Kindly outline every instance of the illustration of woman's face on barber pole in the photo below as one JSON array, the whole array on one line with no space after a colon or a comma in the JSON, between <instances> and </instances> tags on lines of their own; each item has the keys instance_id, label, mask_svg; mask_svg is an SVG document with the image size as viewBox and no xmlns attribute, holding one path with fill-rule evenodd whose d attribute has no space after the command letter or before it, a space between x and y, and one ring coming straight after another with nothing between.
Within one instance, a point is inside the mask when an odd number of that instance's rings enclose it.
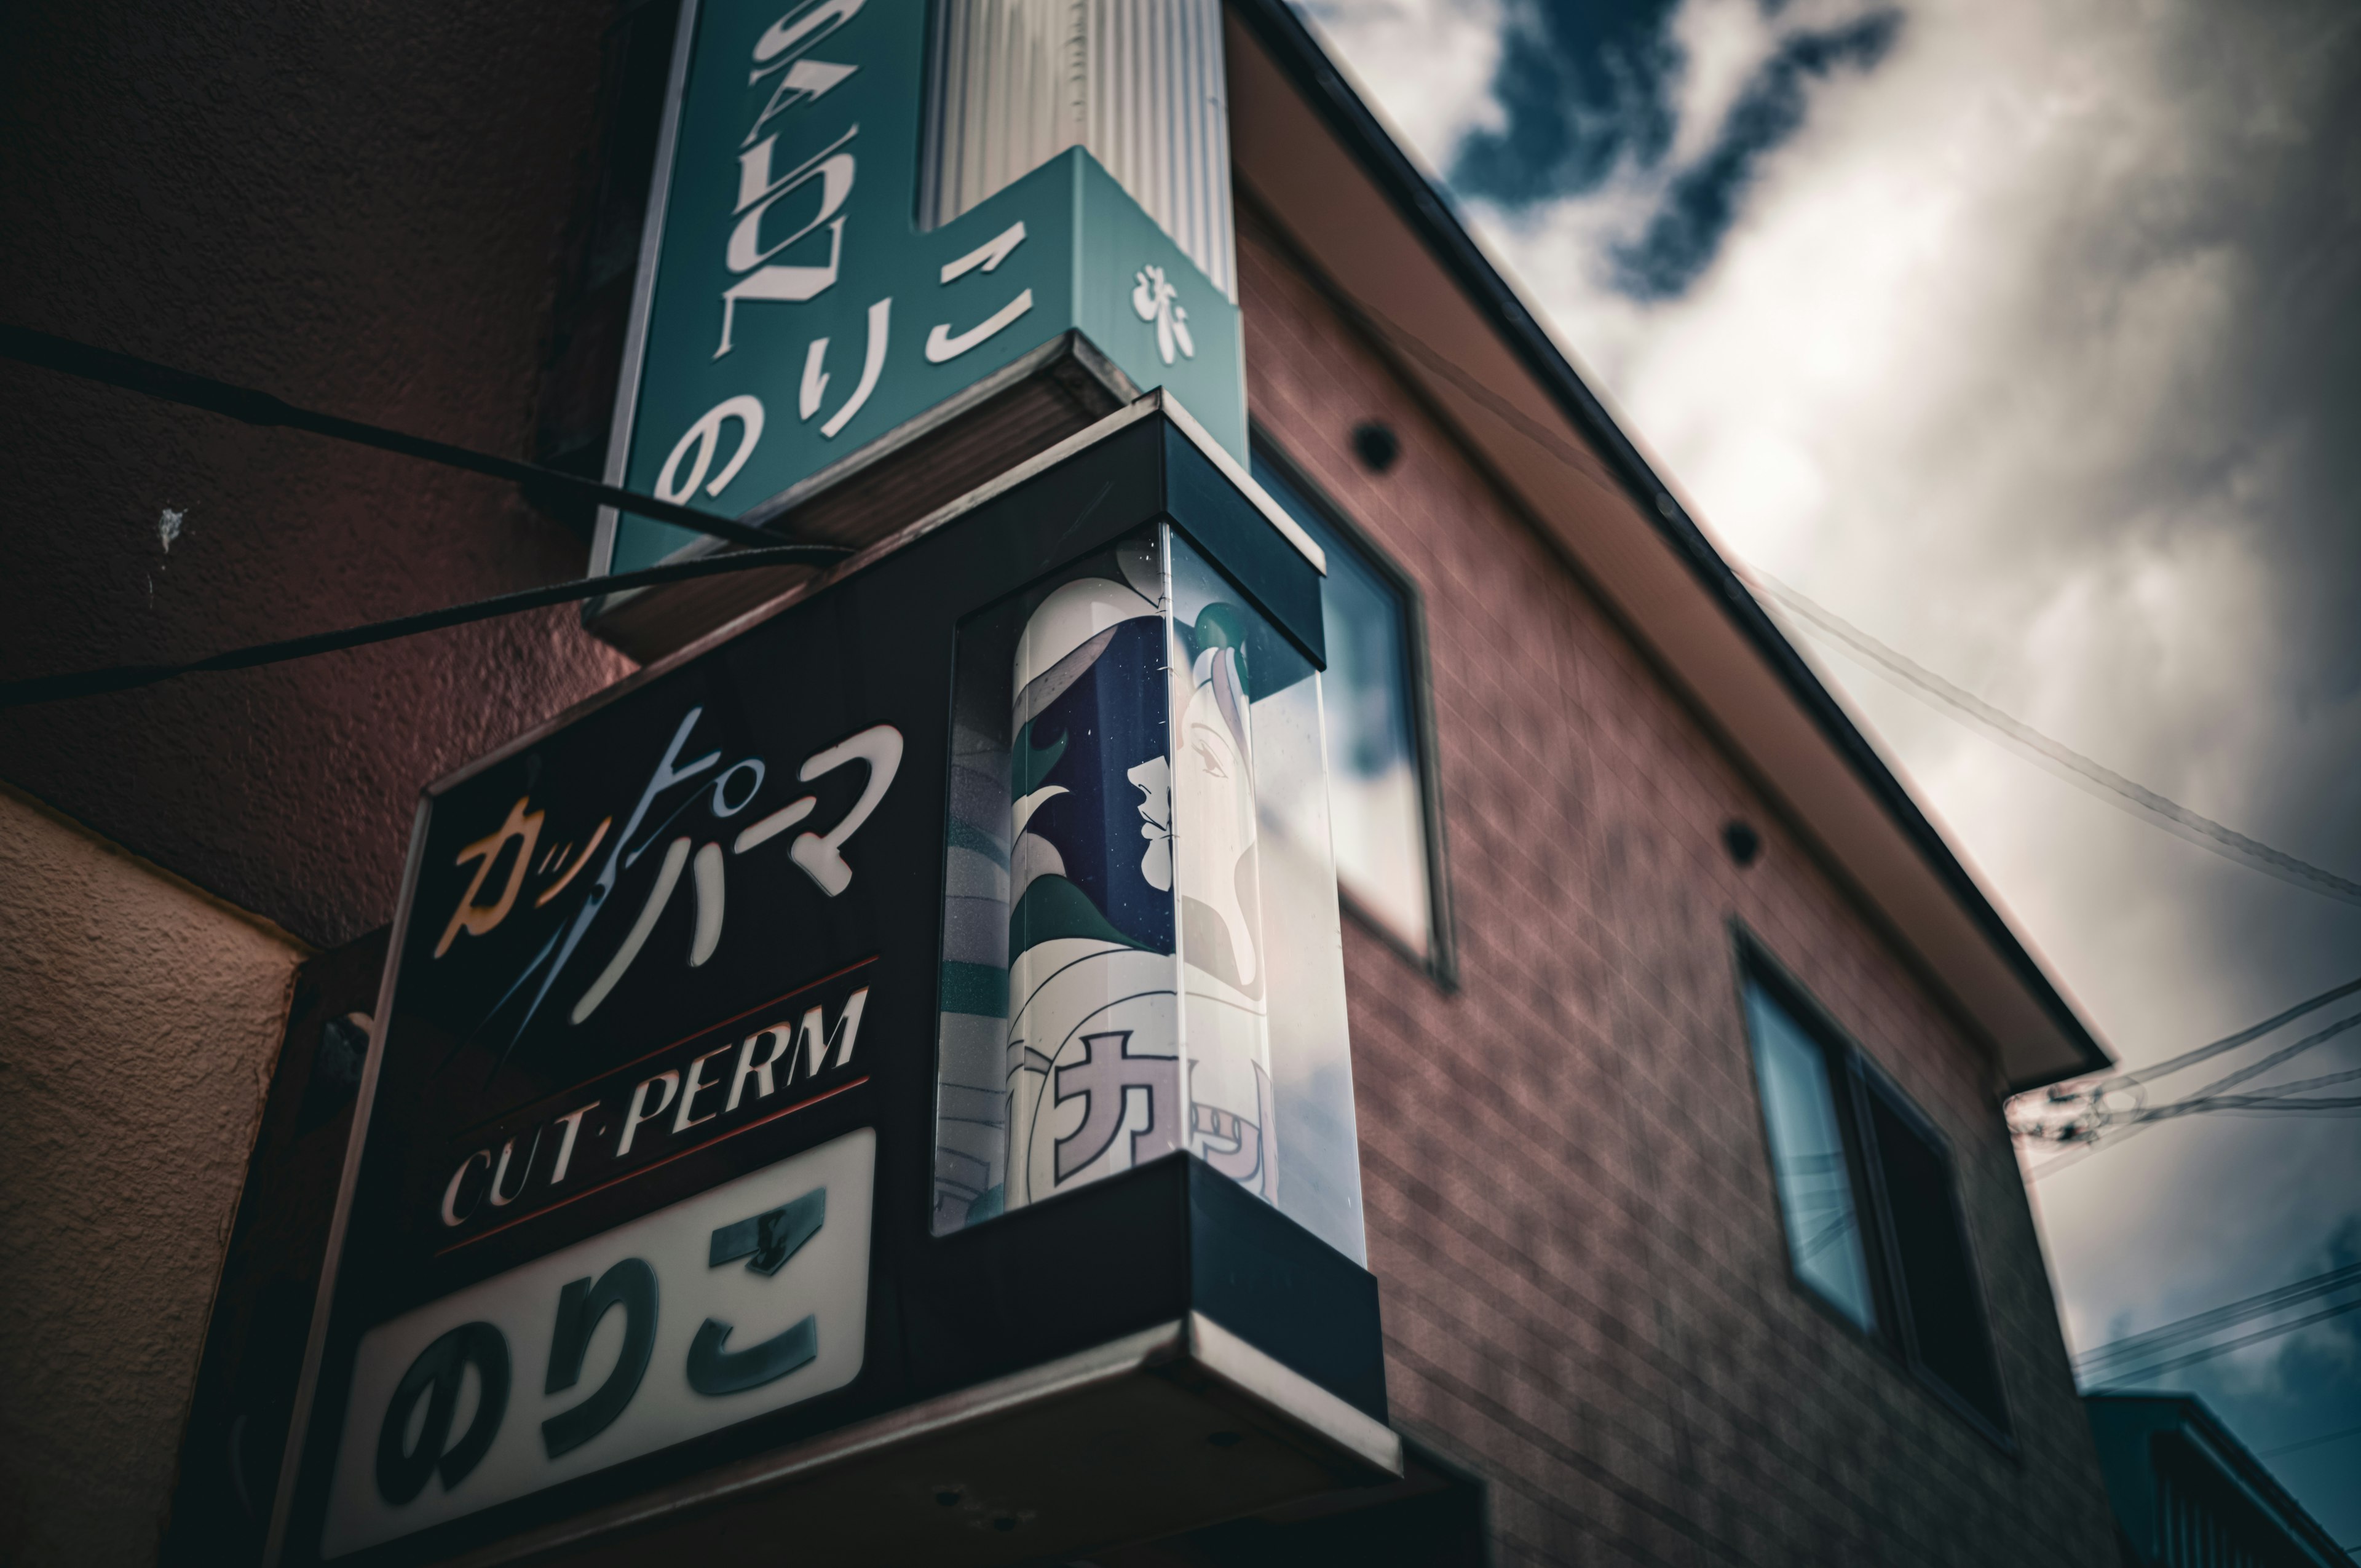
<instances>
[{"instance_id":1,"label":"illustration of woman's face on barber pole","mask_svg":"<svg viewBox=\"0 0 2361 1568\"><path fill-rule=\"evenodd\" d=\"M1275 1194L1266 968L1258 883L1257 810L1242 620L1232 607L1216 604L1202 612L1186 640L1198 645L1192 657L1176 634L1173 664L1176 716L1172 769L1174 849L1183 971L1190 1147L1224 1174L1269 1196Z\"/></svg>"},{"instance_id":2,"label":"illustration of woman's face on barber pole","mask_svg":"<svg viewBox=\"0 0 2361 1568\"><path fill-rule=\"evenodd\" d=\"M1170 851L1149 810L1144 775L1162 767L1169 745L1160 577L1152 547L1119 554L1122 577L1085 577L1056 588L1029 617L1015 653L1012 736L1008 1074L1010 1151L1005 1204L1013 1208L1181 1147L1183 1123Z\"/></svg>"},{"instance_id":3,"label":"illustration of woman's face on barber pole","mask_svg":"<svg viewBox=\"0 0 2361 1568\"><path fill-rule=\"evenodd\" d=\"M1261 934L1255 878L1256 807L1245 718L1245 696L1238 679L1235 649L1206 648L1192 661L1191 687L1180 727L1175 784L1178 818L1183 826L1179 840L1184 954L1188 962L1252 999L1262 994Z\"/></svg>"}]
</instances>

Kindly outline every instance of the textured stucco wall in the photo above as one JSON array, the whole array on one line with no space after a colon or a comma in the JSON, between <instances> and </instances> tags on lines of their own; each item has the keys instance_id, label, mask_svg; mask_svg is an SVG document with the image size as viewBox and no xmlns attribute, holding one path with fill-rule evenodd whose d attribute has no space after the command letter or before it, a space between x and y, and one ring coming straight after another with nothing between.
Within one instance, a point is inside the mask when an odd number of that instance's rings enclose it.
<instances>
[{"instance_id":1,"label":"textured stucco wall","mask_svg":"<svg viewBox=\"0 0 2361 1568\"><path fill-rule=\"evenodd\" d=\"M530 455L569 225L591 163L602 44L614 0L412 0L398 5L330 5L315 0L86 0L12 8L0 65L0 307L8 321L267 389L306 405L515 457ZM434 608L579 575L588 547L503 484L314 436L260 428L23 366L0 364L1 678L181 658ZM259 670L186 678L143 691L0 712L0 774L135 851L325 948L390 919L420 786L612 681L629 663L586 636L567 606Z\"/></svg>"},{"instance_id":2,"label":"textured stucco wall","mask_svg":"<svg viewBox=\"0 0 2361 1568\"><path fill-rule=\"evenodd\" d=\"M298 948L291 940L6 791L0 791L0 1563L102 1564L153 1562L212 1296L279 1039Z\"/></svg>"}]
</instances>

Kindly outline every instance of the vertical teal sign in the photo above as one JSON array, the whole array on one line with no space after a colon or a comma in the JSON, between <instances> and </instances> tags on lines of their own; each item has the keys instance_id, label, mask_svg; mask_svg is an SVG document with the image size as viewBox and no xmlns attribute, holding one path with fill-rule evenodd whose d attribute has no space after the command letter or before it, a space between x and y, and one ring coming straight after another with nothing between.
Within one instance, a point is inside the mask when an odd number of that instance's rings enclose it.
<instances>
[{"instance_id":1,"label":"vertical teal sign","mask_svg":"<svg viewBox=\"0 0 2361 1568\"><path fill-rule=\"evenodd\" d=\"M801 481L1073 327L1144 389L1163 385L1243 462L1246 446L1238 310L1093 157L1079 148L1063 152L947 225L922 233L917 221L929 6L920 0L686 0L669 115L668 156L660 157L642 287L616 428L621 482L642 492L736 517L757 512ZM621 572L653 564L700 540L686 531L625 514L602 541L600 568Z\"/></svg>"}]
</instances>

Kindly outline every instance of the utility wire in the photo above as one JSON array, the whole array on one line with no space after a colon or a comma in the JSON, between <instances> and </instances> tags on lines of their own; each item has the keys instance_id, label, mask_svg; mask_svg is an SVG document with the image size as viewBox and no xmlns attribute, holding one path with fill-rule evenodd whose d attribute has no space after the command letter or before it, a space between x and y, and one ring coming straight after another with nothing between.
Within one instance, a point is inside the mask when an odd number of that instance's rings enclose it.
<instances>
[{"instance_id":1,"label":"utility wire","mask_svg":"<svg viewBox=\"0 0 2361 1568\"><path fill-rule=\"evenodd\" d=\"M2181 1101L2155 1109L2165 1111L2211 1096L2251 1080L2291 1058L2349 1030L2361 1026L2361 1013L2356 1013L2302 1037L2257 1062L2233 1071Z\"/></svg>"},{"instance_id":2,"label":"utility wire","mask_svg":"<svg viewBox=\"0 0 2361 1568\"><path fill-rule=\"evenodd\" d=\"M1841 642L1887 674L1986 729L2061 776L2132 806L2136 813L2192 843L2308 890L2361 905L2361 884L2259 842L2138 784L2050 738L1921 665L1764 573L1749 567L1741 573L1816 629Z\"/></svg>"},{"instance_id":3,"label":"utility wire","mask_svg":"<svg viewBox=\"0 0 2361 1568\"><path fill-rule=\"evenodd\" d=\"M2360 977L2304 1000L2266 1020L2170 1058L2137 1069L2103 1074L2082 1080L2079 1090L2063 1085L2054 1087L2047 1098L2048 1104L2085 1103L2103 1110L2104 1095L2119 1088L2134 1088L2242 1047L2318 1008L2361 991ZM2020 1137L2046 1135L2037 1125L2015 1125L2011 1130ZM2324 1080L2310 1080L2304 1087L2324 1084ZM2299 1086L2279 1086L2274 1093Z\"/></svg>"},{"instance_id":4,"label":"utility wire","mask_svg":"<svg viewBox=\"0 0 2361 1568\"><path fill-rule=\"evenodd\" d=\"M2351 1287L2361 1286L2361 1262L2322 1272L2227 1304L2193 1314L2099 1345L2074 1356L2076 1368L2086 1372L2107 1361L2143 1360L2154 1352L2233 1326L2255 1317Z\"/></svg>"},{"instance_id":5,"label":"utility wire","mask_svg":"<svg viewBox=\"0 0 2361 1568\"><path fill-rule=\"evenodd\" d=\"M2226 1075L2178 1102L2132 1113L2120 1132L2103 1135L2048 1160L2029 1174L2028 1180L2038 1180L2103 1148L2112 1147L2158 1122L2191 1113L2177 1109L2213 1097L2351 1029L2361 1026L2361 1014L2356 1014L2297 1040L2255 1063ZM2263 1099L2259 1094L2227 1098L2259 1101L2255 1105L2218 1105L2213 1108L2283 1110L2302 1102ZM2308 1102L2313 1110L2342 1110L2340 1102L2317 1100Z\"/></svg>"},{"instance_id":6,"label":"utility wire","mask_svg":"<svg viewBox=\"0 0 2361 1568\"><path fill-rule=\"evenodd\" d=\"M2103 1376L2094 1387L2116 1386L2226 1354L2232 1351L2361 1309L2361 1296L2354 1299L2225 1342L2124 1373L2111 1373Z\"/></svg>"},{"instance_id":7,"label":"utility wire","mask_svg":"<svg viewBox=\"0 0 2361 1568\"><path fill-rule=\"evenodd\" d=\"M630 589L766 566L830 565L851 553L840 547L800 543L775 544L533 588L392 620L237 649L186 663L134 664L0 683L0 710L67 698L138 688L186 674L243 669L388 641L414 634Z\"/></svg>"},{"instance_id":8,"label":"utility wire","mask_svg":"<svg viewBox=\"0 0 2361 1568\"><path fill-rule=\"evenodd\" d=\"M2361 1110L2361 1097L2316 1097L2291 1101L2273 1097L2273 1091L2241 1096L2223 1096L2188 1104L2178 1104L2141 1116L2141 1123L2175 1119L2178 1115L2225 1111L2242 1112L2314 1113L2349 1113Z\"/></svg>"},{"instance_id":9,"label":"utility wire","mask_svg":"<svg viewBox=\"0 0 2361 1568\"><path fill-rule=\"evenodd\" d=\"M2361 1068L2257 1089L2249 1094L2234 1096L2196 1096L2138 1113L2137 1121L2169 1120L2178 1116L2223 1110L2305 1112L2330 1111L2343 1113L2361 1108L2361 1098L2323 1097L2299 1098L2313 1091L2361 1080Z\"/></svg>"},{"instance_id":10,"label":"utility wire","mask_svg":"<svg viewBox=\"0 0 2361 1568\"><path fill-rule=\"evenodd\" d=\"M2273 1017L2177 1057L2136 1070L2113 1074L2101 1081L2107 1083L2139 1084L2165 1076L2246 1044L2313 1010L2361 990L2361 978L2356 978L2298 1003Z\"/></svg>"},{"instance_id":11,"label":"utility wire","mask_svg":"<svg viewBox=\"0 0 2361 1568\"><path fill-rule=\"evenodd\" d=\"M2273 1085L2256 1091L2257 1094L2276 1096L2290 1095L2361 1079L2361 1068L2304 1080Z\"/></svg>"},{"instance_id":12,"label":"utility wire","mask_svg":"<svg viewBox=\"0 0 2361 1568\"><path fill-rule=\"evenodd\" d=\"M297 429L532 487L582 503L609 506L741 545L762 548L795 542L788 536L538 465L501 457L292 405L270 394L13 324L0 323L0 356L230 417L252 425Z\"/></svg>"},{"instance_id":13,"label":"utility wire","mask_svg":"<svg viewBox=\"0 0 2361 1568\"><path fill-rule=\"evenodd\" d=\"M2361 1434L2361 1425L2355 1425L2294 1442L2257 1451L2257 1457L2272 1457L2332 1443Z\"/></svg>"}]
</instances>

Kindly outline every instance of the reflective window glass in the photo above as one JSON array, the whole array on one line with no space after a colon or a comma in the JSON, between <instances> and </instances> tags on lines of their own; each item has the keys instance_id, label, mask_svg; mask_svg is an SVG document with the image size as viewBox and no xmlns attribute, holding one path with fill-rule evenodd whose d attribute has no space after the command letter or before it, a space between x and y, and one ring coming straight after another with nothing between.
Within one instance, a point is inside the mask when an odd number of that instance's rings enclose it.
<instances>
[{"instance_id":1,"label":"reflective window glass","mask_svg":"<svg viewBox=\"0 0 2361 1568\"><path fill-rule=\"evenodd\" d=\"M1864 1331L1875 1328L1875 1314L1861 1224L1827 1052L1762 985L1749 981L1746 1002L1776 1185L1794 1270L1814 1290Z\"/></svg>"},{"instance_id":2,"label":"reflective window glass","mask_svg":"<svg viewBox=\"0 0 2361 1568\"><path fill-rule=\"evenodd\" d=\"M1330 858L1318 670L1239 587L1167 524L1075 562L961 624L953 692L939 1036L934 1231L945 1234L1184 1151L1266 1200L1356 1263L1366 1258L1336 888Z\"/></svg>"},{"instance_id":3,"label":"reflective window glass","mask_svg":"<svg viewBox=\"0 0 2361 1568\"><path fill-rule=\"evenodd\" d=\"M1891 1224L1894 1266L1908 1310L1910 1352L1924 1369L1998 1429L2006 1430L2006 1412L1971 1255L1958 1208L1949 1159L1938 1142L1898 1093L1874 1082L1868 1099L1870 1139Z\"/></svg>"},{"instance_id":4,"label":"reflective window glass","mask_svg":"<svg viewBox=\"0 0 2361 1568\"><path fill-rule=\"evenodd\" d=\"M1252 476L1321 545L1328 560L1322 598L1328 663L1323 685L1330 773L1330 806L1337 882L1357 909L1421 957L1433 956L1433 919L1425 798L1417 730L1410 598L1392 575L1314 505L1281 468L1257 449Z\"/></svg>"}]
</instances>

